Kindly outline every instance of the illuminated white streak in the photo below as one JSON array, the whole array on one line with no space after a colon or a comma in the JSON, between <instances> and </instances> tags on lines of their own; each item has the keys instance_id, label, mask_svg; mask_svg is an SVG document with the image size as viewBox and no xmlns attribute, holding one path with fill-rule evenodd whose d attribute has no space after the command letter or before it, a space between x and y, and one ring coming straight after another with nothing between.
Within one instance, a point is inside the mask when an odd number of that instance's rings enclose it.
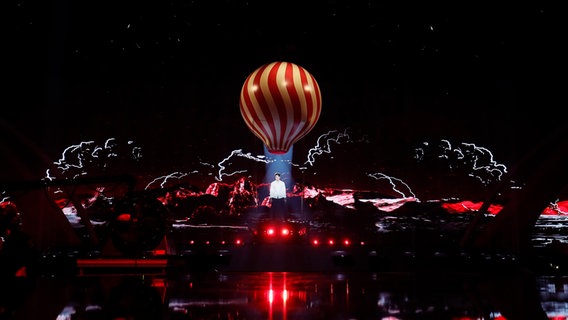
<instances>
[{"instance_id":1,"label":"illuminated white streak","mask_svg":"<svg viewBox=\"0 0 568 320\"><path fill-rule=\"evenodd\" d=\"M406 187L410 193L412 198L416 198L417 199L415 195L407 184L400 179L388 176L382 173L376 173L372 174L367 174L368 176L377 180L385 179L389 182L392 187L392 190L396 192L405 198L410 198L405 193L397 189L396 185L394 181L398 181Z\"/></svg>"},{"instance_id":2,"label":"illuminated white streak","mask_svg":"<svg viewBox=\"0 0 568 320\"><path fill-rule=\"evenodd\" d=\"M178 172L174 172L167 175L162 176L155 178L146 185L145 190L147 190L152 184L160 182L160 187L163 188L165 187L167 182L172 179L176 179L178 180L183 178L193 173L199 173L198 171L195 171L187 173Z\"/></svg>"},{"instance_id":3,"label":"illuminated white streak","mask_svg":"<svg viewBox=\"0 0 568 320\"><path fill-rule=\"evenodd\" d=\"M222 181L223 180L223 176L230 176L246 172L246 170L241 170L231 173L223 173L223 172L226 168L224 164L224 163L228 161L234 156L242 157L259 162L266 163L274 162L272 161L263 159L264 157L257 156L253 156L249 153L244 153L243 154L242 149L237 149L232 151L230 155L222 160L222 161L218 163L219 168L218 175L218 176L214 178L218 181Z\"/></svg>"},{"instance_id":4,"label":"illuminated white streak","mask_svg":"<svg viewBox=\"0 0 568 320\"><path fill-rule=\"evenodd\" d=\"M328 133L319 136L317 140L316 146L315 146L308 151L307 161L304 163L313 166L315 162L315 156L320 155L324 153L331 153L331 141L337 144L341 144L340 139L346 138L348 143L350 141L350 137L347 131L349 129L345 129L344 133L340 133L336 130L329 131ZM333 135L333 137L329 137Z\"/></svg>"}]
</instances>

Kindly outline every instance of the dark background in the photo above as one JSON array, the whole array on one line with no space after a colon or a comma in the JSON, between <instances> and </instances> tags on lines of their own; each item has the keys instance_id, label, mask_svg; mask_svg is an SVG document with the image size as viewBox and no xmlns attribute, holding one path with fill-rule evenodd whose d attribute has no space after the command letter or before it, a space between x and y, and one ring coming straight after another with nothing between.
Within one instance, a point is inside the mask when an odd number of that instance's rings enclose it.
<instances>
[{"instance_id":1,"label":"dark background","mask_svg":"<svg viewBox=\"0 0 568 320\"><path fill-rule=\"evenodd\" d=\"M475 2L333 1L78 1L21 1L8 1L6 36L3 40L5 90L0 126L0 146L5 150L0 175L5 180L33 180L45 177L45 169L59 159L66 147L90 140L101 146L111 136L122 146L132 141L143 149L143 160L108 169L106 174L134 173L148 180L173 172L201 172L188 182L204 187L215 180L219 162L236 149L255 155L263 154L263 144L247 129L239 110L238 99L243 82L250 73L265 63L288 60L305 68L317 79L322 92L323 110L315 129L294 145L294 179L327 186L384 189L367 175L379 172L405 181L419 197L434 198L448 196L466 197L479 196L488 185L470 174L475 168L439 160L438 154L430 150L429 161L416 161L415 150L426 142L434 146L445 140L461 152L467 143L483 148L486 162L512 167L538 144L566 124L562 116L565 100L560 94L562 39L558 9L538 0L512 4ZM307 154L321 135L335 130L349 133L350 140L335 145L305 169ZM264 176L263 164L250 162L242 166L243 173L262 183ZM205 174L203 162L213 165ZM227 175L221 181L232 182Z\"/></svg>"}]
</instances>

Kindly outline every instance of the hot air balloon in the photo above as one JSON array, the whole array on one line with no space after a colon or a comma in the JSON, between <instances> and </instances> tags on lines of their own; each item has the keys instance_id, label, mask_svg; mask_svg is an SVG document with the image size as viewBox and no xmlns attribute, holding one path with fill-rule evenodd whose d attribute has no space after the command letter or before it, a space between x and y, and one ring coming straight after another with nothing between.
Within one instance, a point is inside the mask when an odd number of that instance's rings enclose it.
<instances>
[{"instance_id":1,"label":"hot air balloon","mask_svg":"<svg viewBox=\"0 0 568 320\"><path fill-rule=\"evenodd\" d=\"M240 96L240 110L247 126L257 137L261 139L269 152L275 154L284 154L290 149L292 145L311 131L317 122L321 113L322 101L320 89L314 77L305 69L295 64L287 62L274 62L261 66L249 75L243 85Z\"/></svg>"}]
</instances>

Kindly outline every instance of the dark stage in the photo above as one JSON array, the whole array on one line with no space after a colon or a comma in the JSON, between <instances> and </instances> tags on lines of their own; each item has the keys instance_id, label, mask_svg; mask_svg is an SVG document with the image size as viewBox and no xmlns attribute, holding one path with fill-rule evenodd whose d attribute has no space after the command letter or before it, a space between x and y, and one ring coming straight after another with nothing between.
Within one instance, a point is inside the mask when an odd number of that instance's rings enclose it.
<instances>
[{"instance_id":1,"label":"dark stage","mask_svg":"<svg viewBox=\"0 0 568 320\"><path fill-rule=\"evenodd\" d=\"M568 318L568 244L565 227L568 223L568 126L558 110L567 103L560 84L564 18L555 4L532 0L514 4L354 1L273 1L255 0L105 1L91 2L19 0L7 2L3 107L0 117L0 204L18 205L0 219L0 266L6 279L0 281L0 319L90 319L367 319L554 320ZM284 216L274 217L270 187L277 171L285 188Z\"/></svg>"}]
</instances>

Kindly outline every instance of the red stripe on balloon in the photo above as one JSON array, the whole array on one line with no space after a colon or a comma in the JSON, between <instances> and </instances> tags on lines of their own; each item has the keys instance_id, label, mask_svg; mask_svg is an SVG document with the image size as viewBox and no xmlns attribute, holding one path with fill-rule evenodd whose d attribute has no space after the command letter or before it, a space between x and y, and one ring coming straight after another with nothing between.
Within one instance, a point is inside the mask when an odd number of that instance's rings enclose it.
<instances>
[{"instance_id":1,"label":"red stripe on balloon","mask_svg":"<svg viewBox=\"0 0 568 320\"><path fill-rule=\"evenodd\" d=\"M262 140L266 145L270 141L264 137L262 131L261 127L259 126L260 120L257 112L255 112L251 98L249 87L254 86L253 75L255 74L251 74L246 80L243 86L240 102L240 109L246 124L253 133ZM255 73L259 72L257 70Z\"/></svg>"},{"instance_id":2,"label":"red stripe on balloon","mask_svg":"<svg viewBox=\"0 0 568 320\"><path fill-rule=\"evenodd\" d=\"M308 74L309 79L312 84L314 84L309 87L313 88L313 91L308 91L309 99L306 99L311 106L307 109L308 113L308 118L307 127L303 133L302 137L312 130L315 125L319 119L321 112L321 107L322 103L321 98L321 93L318 85L314 77L310 74Z\"/></svg>"},{"instance_id":3,"label":"red stripe on balloon","mask_svg":"<svg viewBox=\"0 0 568 320\"><path fill-rule=\"evenodd\" d=\"M284 146L283 133L287 125L286 107L284 103L282 95L279 89L282 84L281 72L285 71L287 64L281 62L271 63L266 82L266 86L268 90L268 93L271 98L269 105L272 117L271 128L274 134L272 142L275 149L282 149Z\"/></svg>"},{"instance_id":4,"label":"red stripe on balloon","mask_svg":"<svg viewBox=\"0 0 568 320\"><path fill-rule=\"evenodd\" d=\"M267 93L267 88L266 86L267 82L265 79L267 70L269 70L269 65L265 65L260 68L254 78L253 82L257 89L254 91L255 103L251 107L252 109L258 117L257 123L259 124L262 137L269 143L273 140L276 135L276 131L271 124L271 118L272 118L270 105L272 104L271 97Z\"/></svg>"},{"instance_id":5,"label":"red stripe on balloon","mask_svg":"<svg viewBox=\"0 0 568 320\"><path fill-rule=\"evenodd\" d=\"M299 107L295 111L294 121L292 127L292 135L296 137L295 139L296 141L300 138L306 133L305 129L306 127L307 117L303 119L304 113L305 115L304 109L309 112L311 105L306 98L306 93L304 89L302 92L304 99L300 100L300 98L297 94L295 98ZM306 78L306 74L305 70L298 68L298 83L301 89L306 88L307 84Z\"/></svg>"},{"instance_id":6,"label":"red stripe on balloon","mask_svg":"<svg viewBox=\"0 0 568 320\"><path fill-rule=\"evenodd\" d=\"M295 142L295 137L297 136L297 132L296 128L301 120L301 115L302 111L301 108L302 102L300 99L299 93L297 89L296 73L302 74L303 70L294 65L290 64L290 67L287 71L287 78L294 80L286 86L290 101L291 105L287 109L292 115L292 121L288 123L287 133L286 139L289 143L288 148L290 147L293 142ZM292 106L298 106L295 108Z\"/></svg>"}]
</instances>

